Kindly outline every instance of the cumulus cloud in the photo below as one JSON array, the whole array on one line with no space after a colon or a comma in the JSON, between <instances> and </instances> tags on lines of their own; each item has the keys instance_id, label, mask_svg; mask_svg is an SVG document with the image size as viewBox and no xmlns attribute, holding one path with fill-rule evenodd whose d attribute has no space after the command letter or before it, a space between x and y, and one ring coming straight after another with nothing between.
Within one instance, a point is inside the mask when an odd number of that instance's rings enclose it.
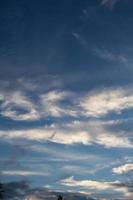
<instances>
[{"instance_id":1,"label":"cumulus cloud","mask_svg":"<svg viewBox=\"0 0 133 200\"><path fill-rule=\"evenodd\" d=\"M114 112L119 113L125 109L129 109L133 108L133 92L129 90L119 89L105 89L105 90L94 92L90 94L86 95L87 96L83 98L80 103L81 107L85 110L86 114L87 115L91 116L98 117L105 115L111 112Z\"/></svg>"},{"instance_id":2,"label":"cumulus cloud","mask_svg":"<svg viewBox=\"0 0 133 200\"><path fill-rule=\"evenodd\" d=\"M118 167L114 168L113 169L112 171L117 174L124 174L129 172L133 172L133 163L127 163L129 164L122 165Z\"/></svg>"},{"instance_id":3,"label":"cumulus cloud","mask_svg":"<svg viewBox=\"0 0 133 200\"><path fill-rule=\"evenodd\" d=\"M29 140L48 141L54 142L57 143L70 145L75 144L91 145L96 144L101 145L107 148L113 148L111 147L120 148L132 148L133 146L133 145L129 138L124 135L123 133L118 133L117 131L117 135L113 132L110 131L99 122L97 121L85 122L75 121L71 123L59 124L52 124L52 125L39 128L35 129L15 130L1 130L0 133L0 137L6 139L24 138Z\"/></svg>"}]
</instances>

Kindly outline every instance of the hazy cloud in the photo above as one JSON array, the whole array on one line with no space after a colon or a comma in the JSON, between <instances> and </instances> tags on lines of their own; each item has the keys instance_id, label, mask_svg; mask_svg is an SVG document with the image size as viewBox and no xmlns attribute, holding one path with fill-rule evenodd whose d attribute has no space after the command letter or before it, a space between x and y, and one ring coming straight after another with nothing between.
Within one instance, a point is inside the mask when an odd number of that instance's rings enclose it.
<instances>
[{"instance_id":1,"label":"hazy cloud","mask_svg":"<svg viewBox=\"0 0 133 200\"><path fill-rule=\"evenodd\" d=\"M116 62L121 64L125 64L129 61L128 60L126 56L122 54L118 54L117 52L113 52L108 50L105 48L100 48L102 49L98 48L93 48L92 51L93 54L98 57L109 62L111 61L112 62Z\"/></svg>"},{"instance_id":2,"label":"hazy cloud","mask_svg":"<svg viewBox=\"0 0 133 200\"><path fill-rule=\"evenodd\" d=\"M113 9L113 8L115 5L119 0L102 0L101 3L101 5L106 5L109 9Z\"/></svg>"}]
</instances>

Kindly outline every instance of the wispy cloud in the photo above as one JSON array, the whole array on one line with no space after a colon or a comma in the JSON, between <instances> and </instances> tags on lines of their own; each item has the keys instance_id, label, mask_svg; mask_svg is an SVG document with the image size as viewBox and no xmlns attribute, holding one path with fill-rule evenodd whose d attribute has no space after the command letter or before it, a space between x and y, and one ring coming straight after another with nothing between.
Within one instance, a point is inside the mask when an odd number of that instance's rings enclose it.
<instances>
[{"instance_id":1,"label":"wispy cloud","mask_svg":"<svg viewBox=\"0 0 133 200\"><path fill-rule=\"evenodd\" d=\"M4 171L1 171L1 175L6 176L49 176L50 174L43 172L39 172L35 171L37 172L31 171L17 170L13 170L7 171L8 170Z\"/></svg>"},{"instance_id":2,"label":"wispy cloud","mask_svg":"<svg viewBox=\"0 0 133 200\"><path fill-rule=\"evenodd\" d=\"M92 50L92 54L93 54L99 58L103 59L104 60L118 63L122 64L126 64L128 61L128 59L126 55L117 53L118 52L109 51L108 49L104 48L93 48Z\"/></svg>"},{"instance_id":3,"label":"wispy cloud","mask_svg":"<svg viewBox=\"0 0 133 200\"><path fill-rule=\"evenodd\" d=\"M109 9L113 9L113 8L115 5L119 0L102 0L101 3L101 5L106 5Z\"/></svg>"},{"instance_id":4,"label":"wispy cloud","mask_svg":"<svg viewBox=\"0 0 133 200\"><path fill-rule=\"evenodd\" d=\"M88 189L90 189L88 188L93 189L102 190L111 189L113 188L112 183L111 181L111 183L107 182L102 182L90 180L78 180L74 179L73 175L72 177L69 177L65 179L60 181L61 183L62 184L68 186L76 187L77 186Z\"/></svg>"},{"instance_id":5,"label":"wispy cloud","mask_svg":"<svg viewBox=\"0 0 133 200\"><path fill-rule=\"evenodd\" d=\"M81 107L85 110L86 114L86 115L98 117L105 115L111 112L119 113L125 109L132 109L133 107L133 94L132 90L126 90L120 88L118 89L107 89L99 91L94 92L89 94L81 100L81 104L80 102Z\"/></svg>"},{"instance_id":6,"label":"wispy cloud","mask_svg":"<svg viewBox=\"0 0 133 200\"><path fill-rule=\"evenodd\" d=\"M79 187L85 189L92 190L96 191L94 190L105 191L110 191L111 189L112 193L114 191L116 192L121 193L125 196L131 197L132 195L132 191L129 190L131 186L127 183L123 183L119 181L108 182L104 181L88 180L77 180L72 176L70 177L69 177L60 181L60 184L71 187Z\"/></svg>"},{"instance_id":7,"label":"wispy cloud","mask_svg":"<svg viewBox=\"0 0 133 200\"><path fill-rule=\"evenodd\" d=\"M60 101L67 100L73 97L73 94L69 92L61 91L51 91L45 94L42 94L40 97L40 99L42 106L44 109L44 116L50 116L59 117L67 115L74 116L77 114L75 109L74 111L71 106L67 104L67 105L62 106Z\"/></svg>"},{"instance_id":8,"label":"wispy cloud","mask_svg":"<svg viewBox=\"0 0 133 200\"><path fill-rule=\"evenodd\" d=\"M133 146L132 142L131 142L130 138L126 137L124 133L120 132L117 131L117 136L114 131L109 131L107 127L103 126L100 122L96 121L86 122L75 121L71 123L59 124L53 124L49 126L45 126L40 128L35 129L15 130L10 131L6 130L0 131L0 137L4 139L23 138L30 140L45 141L50 141L56 143L65 144L69 145L76 144L91 145L96 144L101 145L107 148L132 148Z\"/></svg>"},{"instance_id":9,"label":"wispy cloud","mask_svg":"<svg viewBox=\"0 0 133 200\"><path fill-rule=\"evenodd\" d=\"M129 109L133 109L133 90L130 88L106 88L104 89L94 90L90 92L87 92L83 94L75 93L70 91L60 90L52 90L44 93L38 92L34 93L30 93L30 95L23 91L0 91L0 105L1 113L0 111L1 116L17 121L35 121L49 117L59 118L67 116L71 117L75 119L82 117L101 117L107 115L111 113L121 114L122 111Z\"/></svg>"},{"instance_id":10,"label":"wispy cloud","mask_svg":"<svg viewBox=\"0 0 133 200\"><path fill-rule=\"evenodd\" d=\"M80 166L76 165L67 165L63 167L63 171L64 170L69 173L82 174L87 174L85 175L90 174L96 174L94 173L99 170L95 169L91 169L88 167L82 166L78 165Z\"/></svg>"},{"instance_id":11,"label":"wispy cloud","mask_svg":"<svg viewBox=\"0 0 133 200\"><path fill-rule=\"evenodd\" d=\"M133 163L127 163L129 164L125 164L114 168L113 169L112 171L117 174L123 174L131 172L133 172Z\"/></svg>"},{"instance_id":12,"label":"wispy cloud","mask_svg":"<svg viewBox=\"0 0 133 200\"><path fill-rule=\"evenodd\" d=\"M48 157L44 159L46 159L54 161L58 161L61 162L59 161L69 162L67 161L72 162L72 161L75 162L79 161L82 162L88 160L94 161L92 162L95 163L105 160L106 158L99 155L94 154L92 153L93 154L89 153L88 155L88 152L84 152L84 154L80 152L80 150L75 149L63 148L64 149L60 148L53 148L55 147L49 148L43 145L38 144L40 145L32 145L29 150L43 154L47 154L48 156Z\"/></svg>"},{"instance_id":13,"label":"wispy cloud","mask_svg":"<svg viewBox=\"0 0 133 200\"><path fill-rule=\"evenodd\" d=\"M6 92L2 92L0 93L1 109L1 114L2 116L10 118L14 120L25 120L29 121L32 120L36 120L40 118L39 114L36 107L28 97L22 92L17 91L13 92L9 92L10 91Z\"/></svg>"}]
</instances>

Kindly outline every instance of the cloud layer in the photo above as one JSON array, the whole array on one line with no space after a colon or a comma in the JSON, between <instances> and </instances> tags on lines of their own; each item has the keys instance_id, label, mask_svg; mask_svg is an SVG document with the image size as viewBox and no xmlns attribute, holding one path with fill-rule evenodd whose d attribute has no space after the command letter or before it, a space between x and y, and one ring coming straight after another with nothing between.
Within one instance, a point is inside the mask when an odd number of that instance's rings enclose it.
<instances>
[{"instance_id":1,"label":"cloud layer","mask_svg":"<svg viewBox=\"0 0 133 200\"><path fill-rule=\"evenodd\" d=\"M5 92L1 91L0 94L1 110L1 114L3 117L7 117L13 120L22 121L33 121L49 117L61 118L67 116L78 118L76 117L99 117L107 115L113 112L113 113L120 114L123 110L132 109L133 107L133 92L131 89L113 88L106 89L88 92L81 97L78 93L74 93L65 91L61 91L55 90L44 93L32 93L30 95L25 92L19 91L11 91ZM32 97L35 96L35 99Z\"/></svg>"},{"instance_id":2,"label":"cloud layer","mask_svg":"<svg viewBox=\"0 0 133 200\"><path fill-rule=\"evenodd\" d=\"M30 140L45 141L50 141L56 143L71 145L74 144L92 145L96 144L101 145L107 148L132 148L133 146L132 142L131 142L130 138L126 137L125 134L117 132L117 136L114 132L109 131L107 127L103 125L103 123L99 121L92 121L84 122L78 121L74 121L70 123L57 124L53 124L49 126L48 125L40 128L33 129L13 130L9 131L9 130L4 131L0 131L0 137L4 139L17 139L21 138Z\"/></svg>"},{"instance_id":3,"label":"cloud layer","mask_svg":"<svg viewBox=\"0 0 133 200\"><path fill-rule=\"evenodd\" d=\"M60 181L60 184L71 187L79 187L85 189L92 190L96 191L94 190L103 191L108 191L109 193L110 189L113 193L113 191L124 194L124 196L129 197L133 196L132 195L132 192L128 190L130 190L130 186L128 184L120 182L121 181L117 181L109 182L103 181L87 180L77 180L72 176L73 177L69 177Z\"/></svg>"}]
</instances>

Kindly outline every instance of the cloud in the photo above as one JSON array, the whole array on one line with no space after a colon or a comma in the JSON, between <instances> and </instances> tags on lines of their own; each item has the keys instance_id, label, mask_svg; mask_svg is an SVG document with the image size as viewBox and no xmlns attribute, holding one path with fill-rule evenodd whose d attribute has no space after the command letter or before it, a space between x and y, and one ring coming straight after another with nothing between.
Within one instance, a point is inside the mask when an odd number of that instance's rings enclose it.
<instances>
[{"instance_id":1,"label":"cloud","mask_svg":"<svg viewBox=\"0 0 133 200\"><path fill-rule=\"evenodd\" d=\"M49 148L43 145L39 144L40 145L32 145L30 148L31 151L36 152L42 153L43 155L46 154L49 156L45 158L46 161L46 159L54 161L60 161L58 162L63 161L71 161L76 162L74 161L79 161L84 162L82 161L90 160L94 162L94 163L105 160L105 156L104 158L98 155L93 154L89 153L88 155L88 152L84 152L84 154L80 152L80 150L75 149L77 150L71 149L70 151L70 148L56 148L58 147L54 148L52 145L52 148Z\"/></svg>"},{"instance_id":2,"label":"cloud","mask_svg":"<svg viewBox=\"0 0 133 200\"><path fill-rule=\"evenodd\" d=\"M31 171L17 170L13 170L7 171L8 170L4 171L1 171L1 175L8 176L49 176L49 174L44 172L37 172Z\"/></svg>"},{"instance_id":3,"label":"cloud","mask_svg":"<svg viewBox=\"0 0 133 200\"><path fill-rule=\"evenodd\" d=\"M76 93L68 91L54 90L46 92L33 92L29 93L22 91L0 91L0 102L1 116L9 118L16 121L36 121L42 119L48 118L49 117L60 118L68 116L73 118L86 117L100 117L108 114L114 112L120 114L122 110L129 109L133 109L133 92L131 89L121 88L108 88L101 90L93 91L89 93L83 94Z\"/></svg>"},{"instance_id":4,"label":"cloud","mask_svg":"<svg viewBox=\"0 0 133 200\"><path fill-rule=\"evenodd\" d=\"M115 62L122 64L126 64L128 61L127 57L125 55L119 54L115 52L112 52L108 50L105 48L100 48L102 49L98 48L93 48L92 51L93 54L99 58L103 59L103 60Z\"/></svg>"},{"instance_id":5,"label":"cloud","mask_svg":"<svg viewBox=\"0 0 133 200\"><path fill-rule=\"evenodd\" d=\"M130 164L126 164L115 168L114 167L112 171L117 174L124 174L129 172L133 172L133 163L128 163Z\"/></svg>"},{"instance_id":6,"label":"cloud","mask_svg":"<svg viewBox=\"0 0 133 200\"><path fill-rule=\"evenodd\" d=\"M76 32L72 32L72 36L77 40L82 47L89 51L90 51L90 49L88 43L80 34Z\"/></svg>"},{"instance_id":7,"label":"cloud","mask_svg":"<svg viewBox=\"0 0 133 200\"><path fill-rule=\"evenodd\" d=\"M60 181L62 185L70 186L75 187L81 187L87 189L92 189L103 190L110 189L110 188L112 189L113 188L112 183L105 182L101 182L92 180L75 180L73 176L71 177L69 177L65 179Z\"/></svg>"},{"instance_id":8,"label":"cloud","mask_svg":"<svg viewBox=\"0 0 133 200\"><path fill-rule=\"evenodd\" d=\"M36 120L40 119L40 115L39 114L36 107L31 101L24 93L17 91L13 92L9 92L10 91L6 92L2 92L0 93L1 109L1 114L2 116L10 118L14 120L21 120L19 121L25 120L29 121Z\"/></svg>"},{"instance_id":9,"label":"cloud","mask_svg":"<svg viewBox=\"0 0 133 200\"><path fill-rule=\"evenodd\" d=\"M101 3L101 5L106 5L109 9L113 9L113 8L115 5L119 0L102 0Z\"/></svg>"},{"instance_id":10,"label":"cloud","mask_svg":"<svg viewBox=\"0 0 133 200\"><path fill-rule=\"evenodd\" d=\"M102 191L107 191L111 190L113 193L114 191L119 193L119 192L123 194L125 196L131 197L133 193L132 192L131 190L130 192L131 187L133 187L132 183L131 185L127 183L123 183L119 181L114 181L110 182L104 181L88 180L77 180L72 176L65 179L61 180L60 179L60 184L63 185L70 187L78 187L83 189Z\"/></svg>"},{"instance_id":11,"label":"cloud","mask_svg":"<svg viewBox=\"0 0 133 200\"><path fill-rule=\"evenodd\" d=\"M73 109L72 105L67 103L63 105L63 101L67 101L71 102L69 99L73 98L73 94L69 92L63 91L58 91L54 90L49 92L43 93L40 94L36 92L36 95L35 93L29 94L32 96L30 99L28 94L26 92L18 91L7 91L9 92L4 91L0 91L0 99L1 115L5 117L7 117L13 120L20 121L33 121L48 117L55 117L70 116L74 116L78 115L76 109ZM33 98L34 95L35 99Z\"/></svg>"},{"instance_id":12,"label":"cloud","mask_svg":"<svg viewBox=\"0 0 133 200\"><path fill-rule=\"evenodd\" d=\"M63 167L63 170L66 172L80 174L96 174L94 173L99 170L96 169L92 169L88 167L82 166L78 165L80 166L76 165L67 165Z\"/></svg>"},{"instance_id":13,"label":"cloud","mask_svg":"<svg viewBox=\"0 0 133 200\"><path fill-rule=\"evenodd\" d=\"M119 113L125 109L132 109L133 107L133 94L132 90L128 90L120 89L116 88L118 89L107 89L100 91L94 92L87 95L82 99L81 100L80 104L81 106L84 110L86 114L86 115L91 116L98 117L106 115L111 112L115 112L119 114Z\"/></svg>"},{"instance_id":14,"label":"cloud","mask_svg":"<svg viewBox=\"0 0 133 200\"><path fill-rule=\"evenodd\" d=\"M71 108L68 104L66 107L66 108L61 105L61 102L64 100L68 100L66 99L72 98L73 94L69 92L61 91L51 91L45 94L42 94L40 97L40 99L42 106L44 109L44 115L46 116L50 116L59 117L67 115L74 116L76 115L76 111L72 110L72 106Z\"/></svg>"},{"instance_id":15,"label":"cloud","mask_svg":"<svg viewBox=\"0 0 133 200\"><path fill-rule=\"evenodd\" d=\"M56 143L71 145L78 144L88 145L92 145L96 144L101 145L107 148L132 148L133 146L133 145L129 138L124 135L126 134L117 131L117 136L116 133L110 131L99 122L101 121L91 121L85 122L75 121L71 123L57 124L53 124L49 126L48 125L46 126L34 129L13 130L1 130L0 133L0 137L4 139L17 139L21 138L29 140L46 141L50 141Z\"/></svg>"}]
</instances>

